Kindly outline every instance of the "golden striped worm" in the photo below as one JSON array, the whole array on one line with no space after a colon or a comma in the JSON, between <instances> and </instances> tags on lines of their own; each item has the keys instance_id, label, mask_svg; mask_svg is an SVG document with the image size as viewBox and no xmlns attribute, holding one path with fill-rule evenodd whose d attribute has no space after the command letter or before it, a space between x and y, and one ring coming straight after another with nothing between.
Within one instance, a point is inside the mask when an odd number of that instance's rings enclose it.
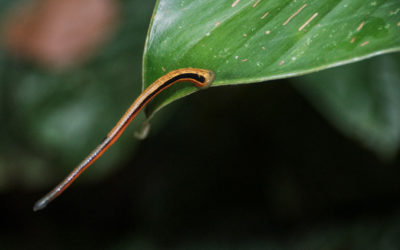
<instances>
[{"instance_id":1,"label":"golden striped worm","mask_svg":"<svg viewBox=\"0 0 400 250\"><path fill-rule=\"evenodd\" d=\"M172 71L161 77L144 90L139 96L131 105L125 113L107 135L105 139L60 183L46 195L35 203L33 210L36 211L43 209L53 200L69 187L76 178L81 174L93 163L117 140L128 125L144 107L148 102L165 89L175 84L175 83L187 81L192 83L199 88L203 88L209 86L214 79L215 74L212 71L208 70L193 68L184 68Z\"/></svg>"}]
</instances>

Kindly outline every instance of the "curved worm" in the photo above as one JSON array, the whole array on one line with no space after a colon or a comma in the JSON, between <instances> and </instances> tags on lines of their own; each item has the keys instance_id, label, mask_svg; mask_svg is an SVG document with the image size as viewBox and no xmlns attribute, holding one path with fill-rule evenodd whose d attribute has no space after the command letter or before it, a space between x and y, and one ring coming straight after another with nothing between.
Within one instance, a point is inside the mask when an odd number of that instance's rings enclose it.
<instances>
[{"instance_id":1,"label":"curved worm","mask_svg":"<svg viewBox=\"0 0 400 250\"><path fill-rule=\"evenodd\" d=\"M111 130L103 141L58 185L42 198L35 203L33 210L36 211L43 209L53 200L69 187L76 178L82 173L104 153L120 136L125 129L129 124L143 108L143 107L157 95L165 89L175 84L175 83L187 81L192 83L199 88L203 88L209 86L214 79L215 74L211 71L202 69L190 68L184 68L172 71L161 77L144 90L139 96L131 105L125 113L117 123Z\"/></svg>"}]
</instances>

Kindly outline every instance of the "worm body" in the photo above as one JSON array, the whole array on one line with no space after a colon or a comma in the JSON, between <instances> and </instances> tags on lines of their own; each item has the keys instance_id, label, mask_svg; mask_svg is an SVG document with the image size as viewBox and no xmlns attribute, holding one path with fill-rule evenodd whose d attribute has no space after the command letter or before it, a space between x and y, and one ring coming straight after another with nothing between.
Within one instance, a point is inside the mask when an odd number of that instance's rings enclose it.
<instances>
[{"instance_id":1,"label":"worm body","mask_svg":"<svg viewBox=\"0 0 400 250\"><path fill-rule=\"evenodd\" d=\"M139 96L131 105L125 113L117 123L111 130L103 141L58 185L42 198L36 202L33 208L34 211L40 210L44 208L70 186L75 179L82 173L94 162L117 140L128 125L144 107L148 102L165 89L179 82L190 82L200 88L208 87L214 79L214 73L208 70L192 68L183 68L172 71L161 77L144 90Z\"/></svg>"}]
</instances>

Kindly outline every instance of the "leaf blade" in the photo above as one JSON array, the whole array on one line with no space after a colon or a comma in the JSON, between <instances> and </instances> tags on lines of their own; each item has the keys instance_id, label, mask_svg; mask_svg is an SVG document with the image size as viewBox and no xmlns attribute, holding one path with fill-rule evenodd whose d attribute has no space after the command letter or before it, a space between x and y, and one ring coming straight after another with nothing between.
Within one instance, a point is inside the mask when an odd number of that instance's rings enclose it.
<instances>
[{"instance_id":1,"label":"leaf blade","mask_svg":"<svg viewBox=\"0 0 400 250\"><path fill-rule=\"evenodd\" d=\"M398 23L400 6L397 0L375 1L367 4L363 1L319 1L315 0L303 1L238 1L222 0L217 3L211 0L195 1L169 1L161 0L157 2L155 12L146 43L143 65L143 87L147 86L166 72L177 68L188 67L198 67L214 70L217 76L213 86L256 82L300 75L364 59L369 57L400 50L400 28ZM151 114L173 101L196 91L195 87L181 85L168 90L149 105L148 113Z\"/></svg>"}]
</instances>

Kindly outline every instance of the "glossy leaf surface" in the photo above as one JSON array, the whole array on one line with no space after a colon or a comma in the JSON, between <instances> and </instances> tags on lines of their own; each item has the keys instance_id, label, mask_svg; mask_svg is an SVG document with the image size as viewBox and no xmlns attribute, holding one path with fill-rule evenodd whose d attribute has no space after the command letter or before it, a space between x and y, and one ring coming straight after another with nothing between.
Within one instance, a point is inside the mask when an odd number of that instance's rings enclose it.
<instances>
[{"instance_id":1,"label":"glossy leaf surface","mask_svg":"<svg viewBox=\"0 0 400 250\"><path fill-rule=\"evenodd\" d=\"M193 1L171 0L159 0L157 4L147 39L144 58L144 88L159 77L174 69L186 67L198 67L214 70L217 76L213 86L232 84L250 83L299 75L359 60L375 55L400 50L400 2L396 0L379 0L373 1L351 0L330 0L326 1L310 0L297 1L287 0L225 0L217 1L209 0ZM183 84L168 90L153 102L148 110L150 114L172 101L194 92L196 88Z\"/></svg>"}]
</instances>

